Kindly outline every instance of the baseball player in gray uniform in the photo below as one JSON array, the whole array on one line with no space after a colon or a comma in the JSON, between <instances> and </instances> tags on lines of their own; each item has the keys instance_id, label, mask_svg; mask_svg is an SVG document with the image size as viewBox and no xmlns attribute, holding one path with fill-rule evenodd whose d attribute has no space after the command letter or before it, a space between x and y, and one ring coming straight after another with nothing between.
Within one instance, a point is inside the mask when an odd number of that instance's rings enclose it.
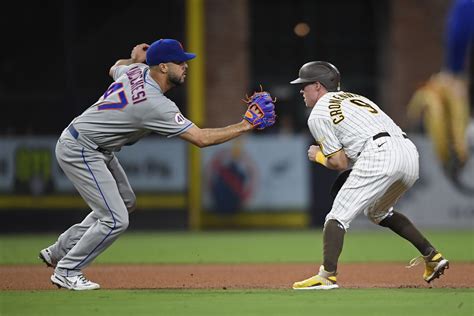
<instances>
[{"instance_id":1,"label":"baseball player in gray uniform","mask_svg":"<svg viewBox=\"0 0 474 316\"><path fill-rule=\"evenodd\" d=\"M262 129L273 124L275 119L274 106L270 98L266 101L257 101L269 111L265 115L268 120L259 121L255 113L247 113L243 120L239 123L220 128L201 129L183 116L176 104L164 95L168 90L183 83L188 69L187 61L195 57L195 54L184 52L181 42L171 39L160 39L151 45L141 44L134 47L131 53L131 58L118 60L110 69L109 74L115 80L98 101L73 120L60 136L56 148L56 155L59 165L92 210L82 222L72 226L62 234L54 244L40 251L39 256L47 265L55 268L51 278L52 283L60 287L73 290L91 290L100 288L99 284L86 279L81 271L114 242L129 226L129 213L134 210L136 202L135 195L124 171L114 153L118 151L125 145L131 145L143 137L153 132L169 137L177 136L199 147L214 145L227 141L255 128Z\"/></svg>"},{"instance_id":2,"label":"baseball player in gray uniform","mask_svg":"<svg viewBox=\"0 0 474 316\"><path fill-rule=\"evenodd\" d=\"M345 233L353 219L362 212L374 223L390 229L413 244L422 255L410 261L410 266L425 261L424 281L430 282L441 275L448 266L448 262L417 229L409 219L401 213L395 211L393 207L402 194L408 190L419 177L419 156L415 146L401 129L375 103L363 96L339 90L340 74L335 65L322 61L313 61L303 65L299 72L299 78L290 83L300 85L300 91L307 107L312 108L308 121L308 125L317 145L310 146L308 156L311 161L317 162L328 168L341 171L352 167L352 171L335 198L331 211L327 214L323 232L323 262L317 275L293 284L293 288L298 290L315 289L331 289L338 288L336 276L338 259L342 250Z\"/></svg>"}]
</instances>

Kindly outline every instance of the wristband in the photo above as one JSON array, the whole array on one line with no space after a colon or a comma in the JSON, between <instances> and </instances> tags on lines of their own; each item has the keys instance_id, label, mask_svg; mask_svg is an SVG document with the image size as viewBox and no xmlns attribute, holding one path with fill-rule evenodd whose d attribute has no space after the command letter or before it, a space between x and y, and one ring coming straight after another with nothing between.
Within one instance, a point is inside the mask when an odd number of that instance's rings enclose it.
<instances>
[{"instance_id":1,"label":"wristband","mask_svg":"<svg viewBox=\"0 0 474 316\"><path fill-rule=\"evenodd\" d=\"M324 165L326 164L327 160L327 159L321 151L319 151L316 153L315 160L316 162L321 164Z\"/></svg>"}]
</instances>

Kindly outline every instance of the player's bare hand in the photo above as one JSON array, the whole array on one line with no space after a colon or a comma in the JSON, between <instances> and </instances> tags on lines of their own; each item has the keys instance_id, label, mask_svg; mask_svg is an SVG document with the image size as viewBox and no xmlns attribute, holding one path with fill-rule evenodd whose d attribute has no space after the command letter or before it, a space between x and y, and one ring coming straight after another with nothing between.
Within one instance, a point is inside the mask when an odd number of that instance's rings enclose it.
<instances>
[{"instance_id":1,"label":"player's bare hand","mask_svg":"<svg viewBox=\"0 0 474 316\"><path fill-rule=\"evenodd\" d=\"M316 160L316 157L317 153L321 151L319 146L313 145L311 145L308 150L307 155L308 153L308 159L313 162L317 161Z\"/></svg>"},{"instance_id":2,"label":"player's bare hand","mask_svg":"<svg viewBox=\"0 0 474 316\"><path fill-rule=\"evenodd\" d=\"M134 47L131 53L131 58L137 63L144 63L146 60L146 52L149 47L149 45L145 43L141 43L143 44L139 44Z\"/></svg>"}]
</instances>

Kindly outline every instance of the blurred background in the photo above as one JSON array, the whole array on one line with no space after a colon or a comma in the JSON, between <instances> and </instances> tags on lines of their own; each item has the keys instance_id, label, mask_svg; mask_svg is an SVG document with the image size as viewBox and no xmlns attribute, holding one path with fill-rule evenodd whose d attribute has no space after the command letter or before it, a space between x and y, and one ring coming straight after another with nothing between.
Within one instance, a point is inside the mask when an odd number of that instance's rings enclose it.
<instances>
[{"instance_id":1,"label":"blurred background","mask_svg":"<svg viewBox=\"0 0 474 316\"><path fill-rule=\"evenodd\" d=\"M72 0L68 1L36 1L25 7L21 2L11 3L12 9L0 12L4 48L0 53L0 97L3 113L0 117L0 232L60 231L81 220L88 212L87 207L57 165L54 154L55 142L64 128L102 95L112 81L107 72L117 59L128 58L134 45L173 37L183 43L185 50L198 53L198 58L189 62L189 73L196 71L201 79L192 89L188 84L170 91L167 96L176 102L185 115L202 127L219 127L238 122L245 108L241 98L262 86L277 97L278 122L268 130L255 132L225 144L200 150L198 154L183 140L151 136L117 154L137 195L138 208L131 216L129 230L252 228L304 228L321 226L333 203L329 196L330 186L338 174L307 161L306 151L313 141L306 125L308 113L299 91L288 83L297 77L300 66L311 60L326 60L337 66L342 76L341 88L371 98L406 131L420 151L421 176L414 188L399 202L399 209L409 215L420 227L441 228L474 228L474 195L459 191L444 174L422 124L407 120L407 105L415 90L443 67L445 23L452 1L448 0L316 0L229 0L115 1L112 6L109 2ZM472 157L463 170L462 180L473 184L474 165ZM367 228L372 224L361 215L352 226ZM472 116L470 122L470 153L474 152ZM472 78L474 63L468 61L466 72ZM469 86L471 114L473 87L471 79ZM196 107L200 108L201 116L193 114ZM468 60L473 60L471 47Z\"/></svg>"}]
</instances>

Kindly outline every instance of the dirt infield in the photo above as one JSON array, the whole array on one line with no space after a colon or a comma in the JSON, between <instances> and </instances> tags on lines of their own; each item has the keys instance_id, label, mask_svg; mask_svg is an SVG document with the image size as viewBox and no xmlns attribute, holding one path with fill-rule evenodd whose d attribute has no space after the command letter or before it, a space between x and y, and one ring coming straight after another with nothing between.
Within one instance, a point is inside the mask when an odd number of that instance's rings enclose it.
<instances>
[{"instance_id":1,"label":"dirt infield","mask_svg":"<svg viewBox=\"0 0 474 316\"><path fill-rule=\"evenodd\" d=\"M318 266L313 264L203 264L199 265L183 264L178 265L162 264L158 265L97 265L90 267L84 271L85 275L92 280L99 283L103 289L286 289L291 288L292 283L310 276L317 271ZM338 284L344 288L474 288L474 263L452 263L445 275L429 284L422 280L423 264L408 270L400 263L373 263L369 264L341 264L339 268ZM27 266L0 266L0 290L48 290L57 288L50 283L49 278L53 270L39 265Z\"/></svg>"}]
</instances>

